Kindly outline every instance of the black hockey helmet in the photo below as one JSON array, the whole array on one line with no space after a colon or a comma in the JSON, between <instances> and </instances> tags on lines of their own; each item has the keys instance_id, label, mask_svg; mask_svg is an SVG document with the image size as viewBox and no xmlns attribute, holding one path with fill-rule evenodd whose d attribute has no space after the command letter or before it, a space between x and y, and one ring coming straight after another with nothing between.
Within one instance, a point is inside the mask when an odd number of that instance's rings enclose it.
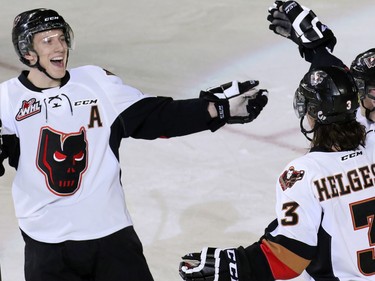
<instances>
[{"instance_id":1,"label":"black hockey helmet","mask_svg":"<svg viewBox=\"0 0 375 281\"><path fill-rule=\"evenodd\" d=\"M318 124L344 123L355 119L356 111L359 106L358 97L358 90L351 73L342 68L333 66L331 67L323 67L311 70L302 79L298 88L295 93L294 102L294 106L296 113L299 118L303 118L307 114L314 118Z\"/></svg>"},{"instance_id":2,"label":"black hockey helmet","mask_svg":"<svg viewBox=\"0 0 375 281\"><path fill-rule=\"evenodd\" d=\"M369 86L375 87L375 49L373 48L359 54L352 62L350 70L357 84L358 89L360 98L363 99L367 96L372 99L375 99L375 96L370 94L369 90Z\"/></svg>"},{"instance_id":3,"label":"black hockey helmet","mask_svg":"<svg viewBox=\"0 0 375 281\"><path fill-rule=\"evenodd\" d=\"M33 36L37 33L54 29L62 29L69 49L72 49L73 46L74 36L73 32L69 25L56 11L50 9L40 8L26 11L16 16L14 20L12 32L12 39L15 50L21 61L22 62L30 67L29 61L23 57L29 52L33 50Z\"/></svg>"}]
</instances>

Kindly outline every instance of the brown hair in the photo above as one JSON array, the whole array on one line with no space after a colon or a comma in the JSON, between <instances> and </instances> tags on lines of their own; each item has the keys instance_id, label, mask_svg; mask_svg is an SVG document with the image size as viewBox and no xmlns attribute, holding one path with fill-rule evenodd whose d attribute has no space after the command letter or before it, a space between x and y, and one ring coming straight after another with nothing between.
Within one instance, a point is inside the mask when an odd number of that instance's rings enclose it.
<instances>
[{"instance_id":1,"label":"brown hair","mask_svg":"<svg viewBox=\"0 0 375 281\"><path fill-rule=\"evenodd\" d=\"M355 120L344 123L318 124L316 126L311 144L312 147L319 147L327 149L329 151L335 150L339 151L343 151L354 150L360 146L365 146L366 132L365 126L359 123Z\"/></svg>"}]
</instances>

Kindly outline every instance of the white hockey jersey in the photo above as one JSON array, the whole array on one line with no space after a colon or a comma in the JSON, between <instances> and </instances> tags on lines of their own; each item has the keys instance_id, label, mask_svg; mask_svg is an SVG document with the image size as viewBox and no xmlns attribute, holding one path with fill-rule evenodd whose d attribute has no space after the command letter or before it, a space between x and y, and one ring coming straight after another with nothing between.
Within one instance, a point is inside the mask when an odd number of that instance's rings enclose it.
<instances>
[{"instance_id":1,"label":"white hockey jersey","mask_svg":"<svg viewBox=\"0 0 375 281\"><path fill-rule=\"evenodd\" d=\"M338 280L342 281L357 280L375 280L375 230L374 226L375 208L375 142L374 133L369 133L367 140L366 147L354 151L334 152L311 152L289 163L277 182L276 188L277 196L276 210L278 226L267 237L272 241L277 241L291 249L301 257L312 261L306 270L312 280Z\"/></svg>"},{"instance_id":2,"label":"white hockey jersey","mask_svg":"<svg viewBox=\"0 0 375 281\"><path fill-rule=\"evenodd\" d=\"M103 237L132 224L125 202L121 179L118 149L122 138L129 137L152 139L162 136L177 136L209 129L211 120L207 108L207 102L200 99L174 101L170 98L152 97L145 96L138 90L126 85L116 76L107 74L103 69L95 66L86 66L69 70L61 87L46 89L38 89L27 80L25 73L18 78L11 79L0 84L0 116L3 127L3 135L16 135L19 139L20 152L17 170L12 187L15 210L21 229L33 239L44 242L54 243L70 240L85 240ZM216 129L226 123L221 122L214 124Z\"/></svg>"},{"instance_id":3,"label":"white hockey jersey","mask_svg":"<svg viewBox=\"0 0 375 281\"><path fill-rule=\"evenodd\" d=\"M0 109L3 126L3 134L16 134L20 140L20 158L12 189L16 214L21 229L34 239L45 242L55 243L67 240L86 240L104 236L132 224L125 205L123 190L120 181L120 169L118 161L107 145L110 135L110 125L122 111L145 96L137 90L123 85L116 76L107 76L103 70L97 67L84 67L70 70L70 81L61 87L38 91L34 91L25 87L17 77L1 84Z\"/></svg>"},{"instance_id":4,"label":"white hockey jersey","mask_svg":"<svg viewBox=\"0 0 375 281\"><path fill-rule=\"evenodd\" d=\"M357 121L366 127L366 131L374 130L375 129L375 125L374 122L369 121L361 112L361 108L359 108L356 113L356 117Z\"/></svg>"}]
</instances>

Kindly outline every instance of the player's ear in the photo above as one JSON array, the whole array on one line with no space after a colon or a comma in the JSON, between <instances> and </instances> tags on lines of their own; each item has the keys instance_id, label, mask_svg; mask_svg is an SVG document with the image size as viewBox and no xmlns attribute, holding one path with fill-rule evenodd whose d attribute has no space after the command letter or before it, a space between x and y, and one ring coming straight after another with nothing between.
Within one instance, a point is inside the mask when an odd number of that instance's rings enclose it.
<instances>
[{"instance_id":1,"label":"player's ear","mask_svg":"<svg viewBox=\"0 0 375 281\"><path fill-rule=\"evenodd\" d=\"M31 66L35 64L36 64L37 60L37 56L36 54L32 52L28 52L28 53L24 55L24 58L29 61L29 65Z\"/></svg>"},{"instance_id":2,"label":"player's ear","mask_svg":"<svg viewBox=\"0 0 375 281\"><path fill-rule=\"evenodd\" d=\"M309 114L306 114L309 125L311 128L314 128L316 121L316 119Z\"/></svg>"}]
</instances>

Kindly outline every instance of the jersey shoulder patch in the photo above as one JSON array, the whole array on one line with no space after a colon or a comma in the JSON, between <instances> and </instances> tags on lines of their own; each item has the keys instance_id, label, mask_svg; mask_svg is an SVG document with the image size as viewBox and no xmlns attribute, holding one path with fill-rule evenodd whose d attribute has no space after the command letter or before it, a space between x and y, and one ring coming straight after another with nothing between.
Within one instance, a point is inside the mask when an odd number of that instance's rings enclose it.
<instances>
[{"instance_id":1,"label":"jersey shoulder patch","mask_svg":"<svg viewBox=\"0 0 375 281\"><path fill-rule=\"evenodd\" d=\"M305 172L304 170L297 170L294 166L290 166L289 168L282 173L279 179L279 182L284 192L287 188L292 188L292 187L297 181L302 180L303 176L304 176Z\"/></svg>"}]
</instances>

